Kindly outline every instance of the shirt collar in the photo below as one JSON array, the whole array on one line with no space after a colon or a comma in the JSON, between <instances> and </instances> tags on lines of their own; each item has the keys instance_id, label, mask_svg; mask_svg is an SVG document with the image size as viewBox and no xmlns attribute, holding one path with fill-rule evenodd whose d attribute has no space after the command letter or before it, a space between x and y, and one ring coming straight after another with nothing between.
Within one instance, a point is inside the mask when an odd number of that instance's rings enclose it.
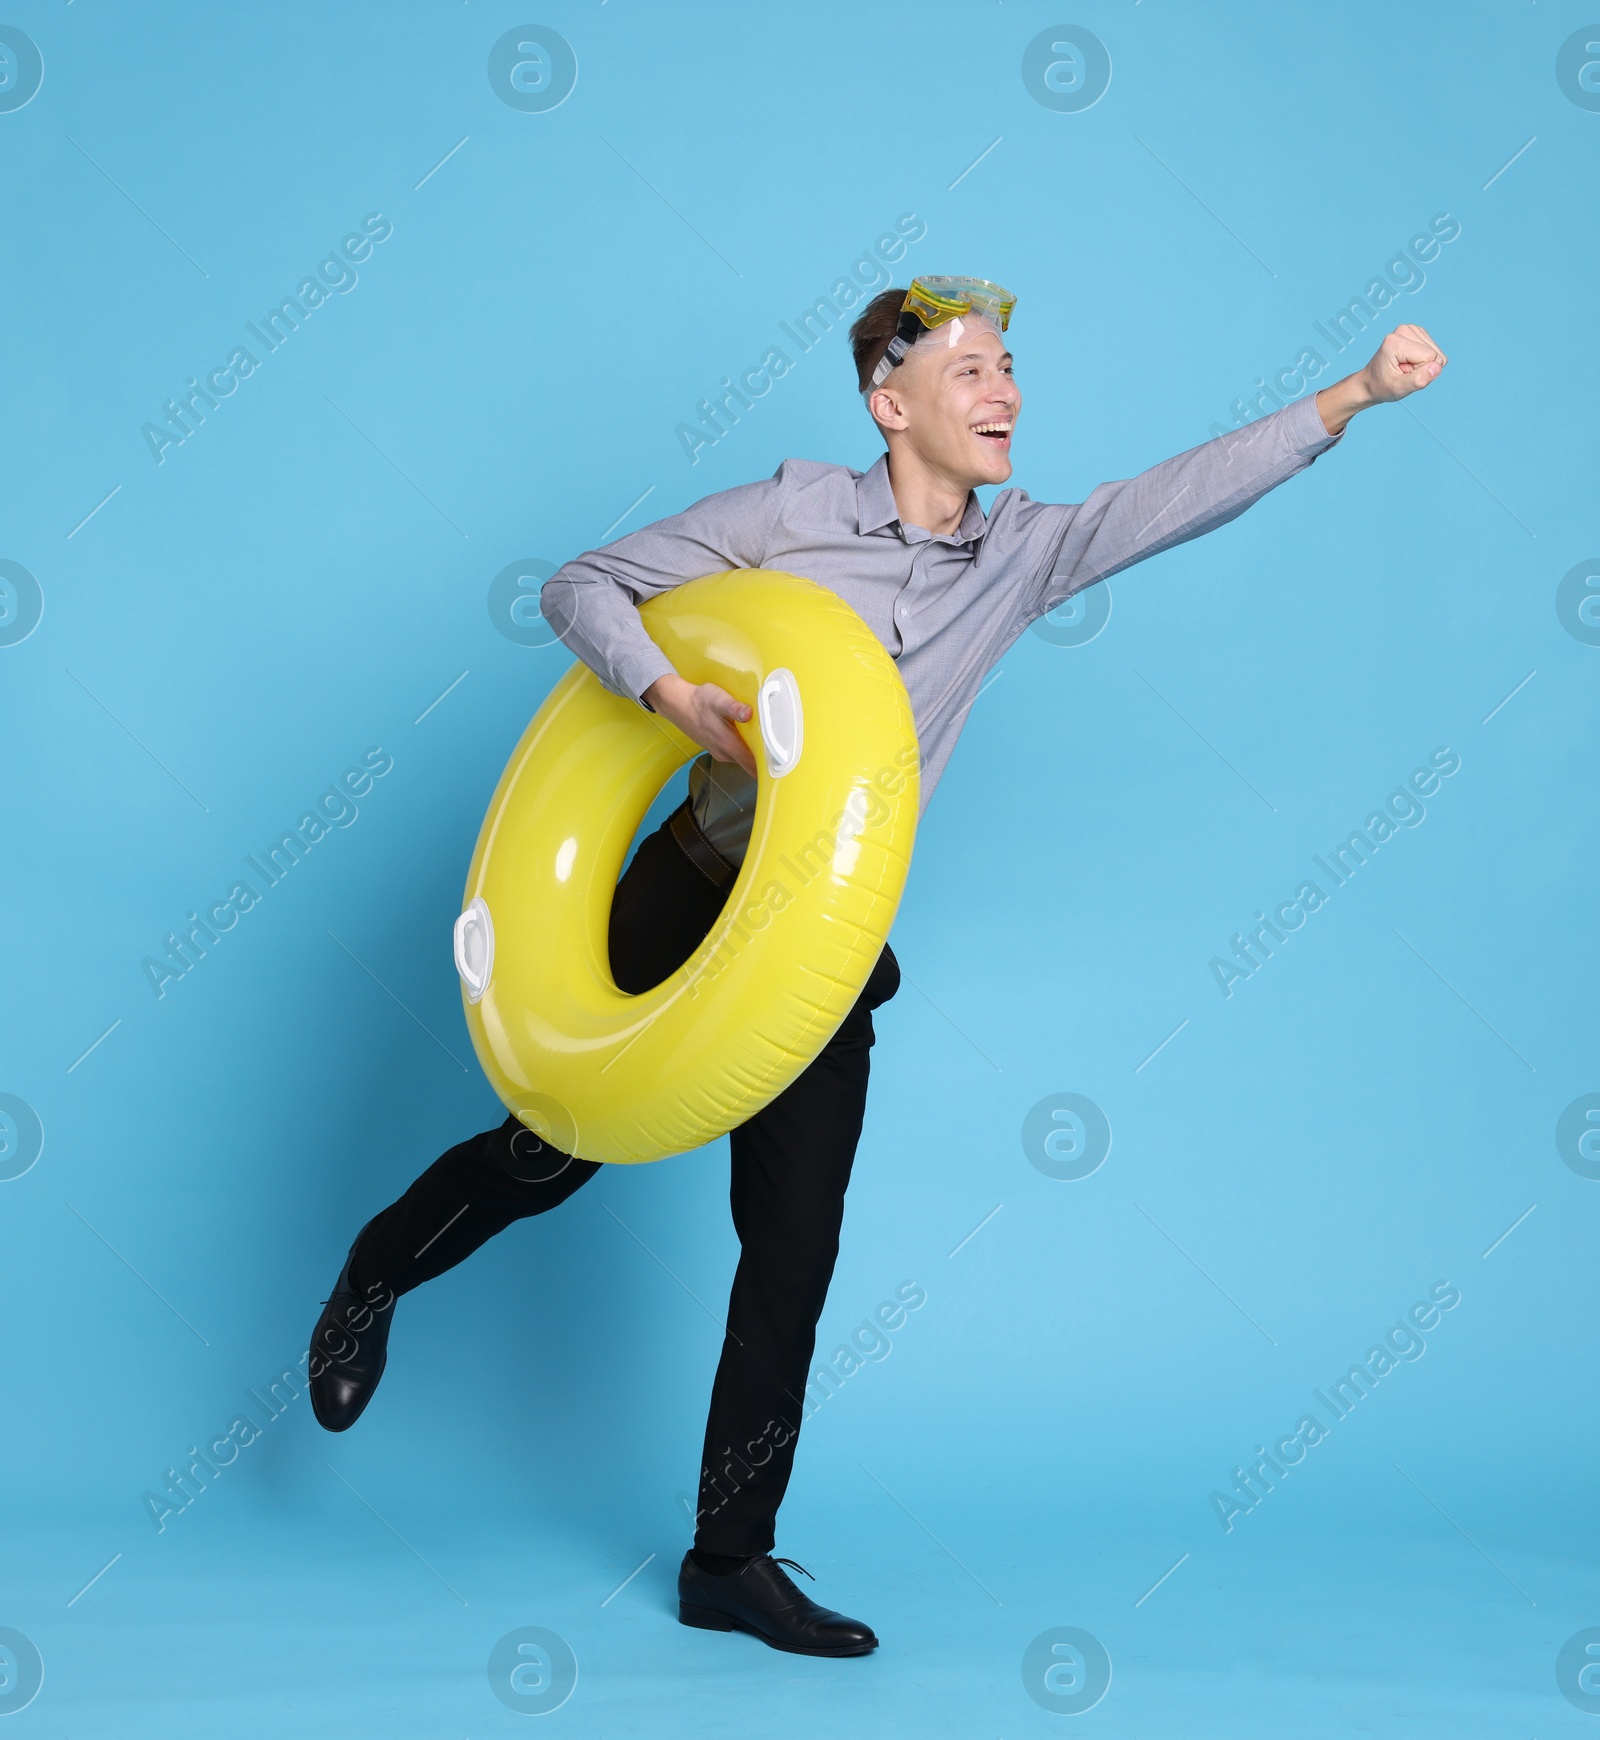
<instances>
[{"instance_id":1,"label":"shirt collar","mask_svg":"<svg viewBox=\"0 0 1600 1740\"><path fill-rule=\"evenodd\" d=\"M857 479L858 515L858 533L865 535L899 523L899 517L889 477L888 458L887 453ZM970 494L962 520L955 533L947 535L950 542L971 542L980 539L986 530L986 518L974 494Z\"/></svg>"}]
</instances>

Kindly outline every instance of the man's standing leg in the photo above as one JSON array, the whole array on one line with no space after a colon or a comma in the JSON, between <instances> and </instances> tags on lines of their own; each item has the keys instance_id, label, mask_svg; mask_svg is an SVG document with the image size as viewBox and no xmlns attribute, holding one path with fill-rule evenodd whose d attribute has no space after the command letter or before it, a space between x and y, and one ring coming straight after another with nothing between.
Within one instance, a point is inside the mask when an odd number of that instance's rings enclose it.
<instances>
[{"instance_id":1,"label":"man's standing leg","mask_svg":"<svg viewBox=\"0 0 1600 1740\"><path fill-rule=\"evenodd\" d=\"M725 1617L783 1647L827 1654L860 1654L877 1643L869 1628L809 1603L771 1559L776 1515L791 1474L816 1329L837 1256L844 1201L864 1116L873 1034L872 1009L895 994L900 976L892 953L886 947L861 997L823 1052L782 1095L731 1134L733 1220L742 1245L704 1443L695 1544L680 1576L681 1612L689 1623L706 1624Z\"/></svg>"}]
</instances>

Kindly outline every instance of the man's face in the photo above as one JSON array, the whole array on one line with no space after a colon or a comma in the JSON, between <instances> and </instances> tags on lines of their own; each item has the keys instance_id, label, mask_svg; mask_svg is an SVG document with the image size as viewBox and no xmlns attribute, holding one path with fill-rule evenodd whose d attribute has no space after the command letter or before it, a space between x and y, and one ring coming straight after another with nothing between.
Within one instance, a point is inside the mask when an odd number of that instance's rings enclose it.
<instances>
[{"instance_id":1,"label":"man's face","mask_svg":"<svg viewBox=\"0 0 1600 1740\"><path fill-rule=\"evenodd\" d=\"M999 332L987 322L971 321L952 347L942 330L914 346L872 398L871 407L881 425L898 433L923 461L961 489L1005 482L1011 474L1010 452L1013 428L1021 406L1021 393L1012 376L1012 358Z\"/></svg>"}]
</instances>

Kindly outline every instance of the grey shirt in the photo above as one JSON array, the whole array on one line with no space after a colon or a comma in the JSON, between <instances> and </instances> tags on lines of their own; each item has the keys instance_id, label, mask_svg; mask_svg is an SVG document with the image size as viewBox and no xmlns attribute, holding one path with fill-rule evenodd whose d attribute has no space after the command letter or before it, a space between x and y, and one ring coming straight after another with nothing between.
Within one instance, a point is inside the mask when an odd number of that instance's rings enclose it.
<instances>
[{"instance_id":1,"label":"grey shirt","mask_svg":"<svg viewBox=\"0 0 1600 1740\"><path fill-rule=\"evenodd\" d=\"M672 666L645 630L635 607L664 590L713 572L762 567L802 575L836 592L855 609L894 657L911 699L922 756L920 799L926 808L985 676L1031 623L1086 586L1229 521L1333 445L1310 395L1257 422L1203 444L1126 481L1101 484L1079 505L1040 504L1015 487L1000 491L986 517L973 496L955 533L936 535L899 521L885 455L863 474L842 466L790 459L768 480L729 489L566 564L541 589L541 611L568 647L614 692L636 699ZM702 828L730 863L742 861L754 808L755 781L736 767L701 756L691 770L691 801Z\"/></svg>"}]
</instances>

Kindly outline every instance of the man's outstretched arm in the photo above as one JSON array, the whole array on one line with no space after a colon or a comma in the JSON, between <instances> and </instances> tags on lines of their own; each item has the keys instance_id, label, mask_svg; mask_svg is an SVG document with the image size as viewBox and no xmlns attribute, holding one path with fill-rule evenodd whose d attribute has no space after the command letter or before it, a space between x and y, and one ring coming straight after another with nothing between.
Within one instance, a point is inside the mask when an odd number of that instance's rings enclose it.
<instances>
[{"instance_id":1,"label":"man's outstretched arm","mask_svg":"<svg viewBox=\"0 0 1600 1740\"><path fill-rule=\"evenodd\" d=\"M1043 615L1084 587L1224 525L1308 465L1340 439L1351 417L1364 408L1402 398L1435 380L1447 360L1421 328L1407 324L1389 335L1365 368L1327 388L1155 466L1133 478L1100 485L1077 507L1029 504L1042 534L1053 531L1052 554L1025 594L1024 622Z\"/></svg>"}]
</instances>

